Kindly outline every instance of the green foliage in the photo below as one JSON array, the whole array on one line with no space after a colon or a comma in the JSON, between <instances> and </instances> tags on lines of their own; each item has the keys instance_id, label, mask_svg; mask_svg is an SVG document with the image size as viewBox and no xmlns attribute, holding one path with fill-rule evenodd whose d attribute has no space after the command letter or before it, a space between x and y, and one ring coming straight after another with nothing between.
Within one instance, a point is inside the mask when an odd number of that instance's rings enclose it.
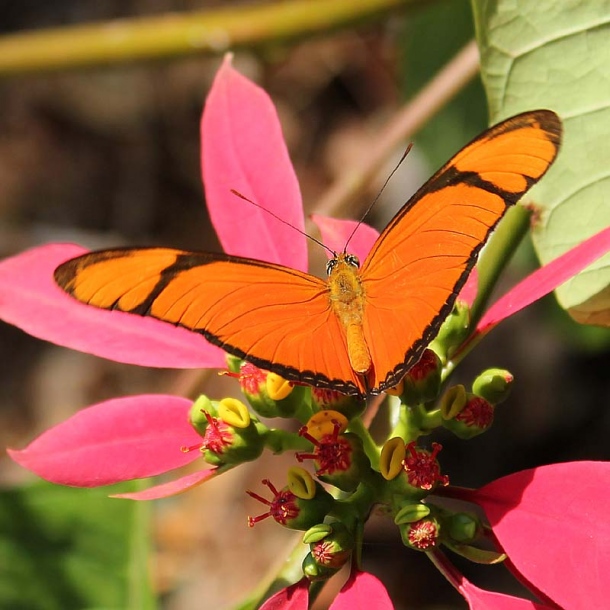
<instances>
[{"instance_id":1,"label":"green foliage","mask_svg":"<svg viewBox=\"0 0 610 610\"><path fill-rule=\"evenodd\" d=\"M610 78L610 20L607 2L502 0L483 2L472 0L482 64L482 76L494 121L525 110L544 107L557 111L564 121L565 135L560 155L544 180L530 191L526 201L535 207L533 237L536 250L542 263L546 263L607 226L610 220L608 160L610 156L610 89L607 84ZM557 291L559 301L576 320L610 326L610 255L606 255L591 267L568 282Z\"/></svg>"},{"instance_id":2,"label":"green foliage","mask_svg":"<svg viewBox=\"0 0 610 610\"><path fill-rule=\"evenodd\" d=\"M146 536L148 506L143 503L107 498L108 489L87 490L59 487L43 481L30 486L2 491L0 497L0 609L5 610L79 610L124 609L143 610L155 608L145 571L147 547Z\"/></svg>"}]
</instances>

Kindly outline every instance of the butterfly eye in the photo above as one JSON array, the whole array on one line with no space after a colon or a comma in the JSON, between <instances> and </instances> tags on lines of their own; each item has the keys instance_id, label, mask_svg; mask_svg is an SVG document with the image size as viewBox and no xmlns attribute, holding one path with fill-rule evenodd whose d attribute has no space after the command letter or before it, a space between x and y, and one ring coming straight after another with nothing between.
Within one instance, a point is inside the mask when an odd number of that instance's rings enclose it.
<instances>
[{"instance_id":1,"label":"butterfly eye","mask_svg":"<svg viewBox=\"0 0 610 610\"><path fill-rule=\"evenodd\" d=\"M338 262L337 258L333 257L333 258L329 259L326 266L326 272L329 277L332 271L336 266Z\"/></svg>"},{"instance_id":2,"label":"butterfly eye","mask_svg":"<svg viewBox=\"0 0 610 610\"><path fill-rule=\"evenodd\" d=\"M357 256L351 254L347 254L345 257L345 261L350 265L356 268L359 268L360 264L359 260Z\"/></svg>"}]
</instances>

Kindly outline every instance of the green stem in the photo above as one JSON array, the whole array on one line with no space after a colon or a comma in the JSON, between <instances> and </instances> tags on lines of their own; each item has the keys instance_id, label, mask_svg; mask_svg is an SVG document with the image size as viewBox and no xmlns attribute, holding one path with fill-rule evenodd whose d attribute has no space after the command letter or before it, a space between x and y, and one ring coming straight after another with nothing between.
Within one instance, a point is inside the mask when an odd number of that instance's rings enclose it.
<instances>
[{"instance_id":1,"label":"green stem","mask_svg":"<svg viewBox=\"0 0 610 610\"><path fill-rule=\"evenodd\" d=\"M530 213L524 208L518 205L509 210L485 248L478 265L479 281L477 296L471 308L469 328L472 334L481 317L500 274L529 230ZM447 379L455 368L478 343L484 335L479 333L470 335L453 356L444 368L442 376L443 381Z\"/></svg>"},{"instance_id":2,"label":"green stem","mask_svg":"<svg viewBox=\"0 0 610 610\"><path fill-rule=\"evenodd\" d=\"M379 466L379 461L380 449L373 439L369 431L362 421L360 417L356 417L349 423L348 431L357 434L361 439L363 443L363 448L365 453L369 459L374 470L378 470Z\"/></svg>"},{"instance_id":3,"label":"green stem","mask_svg":"<svg viewBox=\"0 0 610 610\"><path fill-rule=\"evenodd\" d=\"M278 429L269 429L264 436L265 446L274 453L277 454L292 450L299 451L306 451L311 449L311 442L305 438L297 434Z\"/></svg>"},{"instance_id":4,"label":"green stem","mask_svg":"<svg viewBox=\"0 0 610 610\"><path fill-rule=\"evenodd\" d=\"M500 275L529 229L530 214L524 207L517 205L509 210L490 239L483 252L477 265L478 275L478 289L477 296L470 310L470 324L473 329L479 320Z\"/></svg>"},{"instance_id":5,"label":"green stem","mask_svg":"<svg viewBox=\"0 0 610 610\"><path fill-rule=\"evenodd\" d=\"M146 502L135 502L133 508L133 525L130 529L130 557L128 577L128 608L140 608L144 610L153 610L158 606L150 584L149 563L148 559L151 551L151 540L150 540L152 505ZM144 479L136 483L136 489L141 490L145 488L147 483Z\"/></svg>"},{"instance_id":6,"label":"green stem","mask_svg":"<svg viewBox=\"0 0 610 610\"><path fill-rule=\"evenodd\" d=\"M334 0L294 0L290 1L188 13L171 13L162 16L115 20L96 24L65 27L11 35L0 38L0 75L22 74L30 72L119 63L137 60L166 58L197 54L218 54L237 48L297 39L383 18L389 12L416 2L414 0Z\"/></svg>"},{"instance_id":7,"label":"green stem","mask_svg":"<svg viewBox=\"0 0 610 610\"><path fill-rule=\"evenodd\" d=\"M413 405L414 406L402 405L401 408L399 422L392 431L388 438L399 437L407 444L428 433L440 425L439 415L440 413L437 409L429 412L423 404Z\"/></svg>"}]
</instances>

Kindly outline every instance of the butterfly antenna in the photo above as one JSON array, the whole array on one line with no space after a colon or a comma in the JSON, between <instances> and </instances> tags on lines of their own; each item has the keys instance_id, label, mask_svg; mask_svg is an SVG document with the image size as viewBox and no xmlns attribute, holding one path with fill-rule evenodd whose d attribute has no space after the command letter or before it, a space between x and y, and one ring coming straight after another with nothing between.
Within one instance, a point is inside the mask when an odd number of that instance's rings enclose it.
<instances>
[{"instance_id":1,"label":"butterfly antenna","mask_svg":"<svg viewBox=\"0 0 610 610\"><path fill-rule=\"evenodd\" d=\"M344 252L347 251L347 248L351 240L359 227L363 222L379 199L391 179L400 166L402 164L413 147L413 143L410 143L407 147L400 159L383 184L376 196L368 206L348 238L345 245Z\"/></svg>"},{"instance_id":2,"label":"butterfly antenna","mask_svg":"<svg viewBox=\"0 0 610 610\"><path fill-rule=\"evenodd\" d=\"M285 225L288 226L294 230L317 244L329 252L334 256L335 252L333 251L320 241L307 233L296 227L281 217L270 210L250 199L235 189L229 189L232 193L241 199L251 204L270 215Z\"/></svg>"}]
</instances>

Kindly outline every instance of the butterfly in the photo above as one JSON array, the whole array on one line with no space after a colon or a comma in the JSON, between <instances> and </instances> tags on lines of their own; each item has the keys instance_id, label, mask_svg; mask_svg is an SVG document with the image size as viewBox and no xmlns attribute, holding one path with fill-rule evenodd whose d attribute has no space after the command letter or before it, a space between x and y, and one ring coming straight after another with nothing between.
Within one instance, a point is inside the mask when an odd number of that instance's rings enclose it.
<instances>
[{"instance_id":1,"label":"butterfly","mask_svg":"<svg viewBox=\"0 0 610 610\"><path fill-rule=\"evenodd\" d=\"M326 280L281 265L224 254L193 252L159 247L115 249L89 253L66 262L55 270L55 279L60 287L79 301L100 308L152 317L200 333L211 343L240 358L294 381L358 396L377 393L395 386L417 361L451 309L483 246L506 210L543 176L557 155L562 133L561 120L552 110L538 110L520 114L491 127L468 144L428 180L391 220L361 265L355 256L347 252L335 253L328 263Z\"/></svg>"}]
</instances>

